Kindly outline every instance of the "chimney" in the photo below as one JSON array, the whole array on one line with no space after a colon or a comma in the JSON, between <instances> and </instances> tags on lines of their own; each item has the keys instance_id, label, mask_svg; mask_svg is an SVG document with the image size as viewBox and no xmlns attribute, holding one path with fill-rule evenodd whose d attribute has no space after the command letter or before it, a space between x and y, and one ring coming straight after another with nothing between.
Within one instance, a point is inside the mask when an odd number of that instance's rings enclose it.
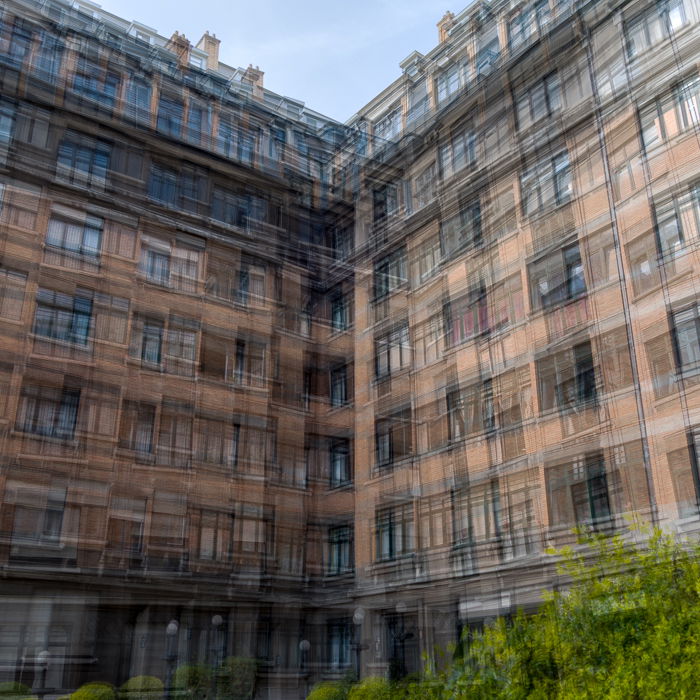
<instances>
[{"instance_id":1,"label":"chimney","mask_svg":"<svg viewBox=\"0 0 700 700\"><path fill-rule=\"evenodd\" d=\"M446 11L443 17L437 24L439 35L439 43L445 42L448 38L448 33L450 29L454 26L455 22L455 16L451 11Z\"/></svg>"},{"instance_id":2,"label":"chimney","mask_svg":"<svg viewBox=\"0 0 700 700\"><path fill-rule=\"evenodd\" d=\"M264 72L259 69L259 66L254 67L250 64L243 74L243 82L253 85L253 96L262 99L263 95L263 80Z\"/></svg>"},{"instance_id":3,"label":"chimney","mask_svg":"<svg viewBox=\"0 0 700 700\"><path fill-rule=\"evenodd\" d=\"M219 64L219 52L220 40L216 38L215 34L210 34L207 30L195 47L203 51L207 54L207 69L212 70L218 70Z\"/></svg>"},{"instance_id":4,"label":"chimney","mask_svg":"<svg viewBox=\"0 0 700 700\"><path fill-rule=\"evenodd\" d=\"M166 49L174 53L178 58L181 67L189 65L191 49L191 44L184 34L180 34L177 30L166 44Z\"/></svg>"}]
</instances>

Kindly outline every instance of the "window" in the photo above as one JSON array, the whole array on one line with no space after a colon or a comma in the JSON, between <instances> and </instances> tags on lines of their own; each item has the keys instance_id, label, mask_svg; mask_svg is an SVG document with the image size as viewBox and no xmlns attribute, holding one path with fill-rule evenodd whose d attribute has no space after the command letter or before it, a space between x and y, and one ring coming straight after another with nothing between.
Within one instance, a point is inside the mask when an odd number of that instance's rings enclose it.
<instances>
[{"instance_id":1,"label":"window","mask_svg":"<svg viewBox=\"0 0 700 700\"><path fill-rule=\"evenodd\" d=\"M670 255L683 249L687 242L698 240L700 232L700 185L696 185L676 196L668 202L655 204L655 212L657 241L661 255Z\"/></svg>"},{"instance_id":2,"label":"window","mask_svg":"<svg viewBox=\"0 0 700 700\"><path fill-rule=\"evenodd\" d=\"M448 434L450 441L457 441L495 428L495 414L493 392L490 379L459 389L455 389L447 392Z\"/></svg>"},{"instance_id":3,"label":"window","mask_svg":"<svg viewBox=\"0 0 700 700\"><path fill-rule=\"evenodd\" d=\"M672 314L673 321L677 366L681 372L688 373L693 372L700 367L700 309L697 304L687 309Z\"/></svg>"},{"instance_id":4,"label":"window","mask_svg":"<svg viewBox=\"0 0 700 700\"><path fill-rule=\"evenodd\" d=\"M545 309L570 300L578 298L586 293L586 282L578 243L559 250L531 264L529 268L531 299L533 309Z\"/></svg>"},{"instance_id":5,"label":"window","mask_svg":"<svg viewBox=\"0 0 700 700\"><path fill-rule=\"evenodd\" d=\"M334 438L330 440L329 450L330 470L330 486L335 487L349 483L352 479L351 475L350 446L349 440L344 438Z\"/></svg>"},{"instance_id":6,"label":"window","mask_svg":"<svg viewBox=\"0 0 700 700\"><path fill-rule=\"evenodd\" d=\"M198 322L187 318L171 315L168 320L168 324L165 336L165 372L191 377L194 373L198 338Z\"/></svg>"},{"instance_id":7,"label":"window","mask_svg":"<svg viewBox=\"0 0 700 700\"><path fill-rule=\"evenodd\" d=\"M414 284L419 285L434 276L438 270L442 260L441 243L439 235L433 237L421 243L415 250L413 255L414 265Z\"/></svg>"},{"instance_id":8,"label":"window","mask_svg":"<svg viewBox=\"0 0 700 700\"><path fill-rule=\"evenodd\" d=\"M680 115L680 121L684 128L688 128L700 124L700 78L696 75L675 86L674 90L676 101Z\"/></svg>"},{"instance_id":9,"label":"window","mask_svg":"<svg viewBox=\"0 0 700 700\"><path fill-rule=\"evenodd\" d=\"M609 519L612 513L608 482L609 476L606 471L602 453L594 453L576 459L573 463L551 467L546 470L547 491L550 522L552 526L582 524L593 525L597 522Z\"/></svg>"},{"instance_id":10,"label":"window","mask_svg":"<svg viewBox=\"0 0 700 700\"><path fill-rule=\"evenodd\" d=\"M330 246L332 251L333 258L336 260L346 260L353 253L353 231L349 228L339 228L337 227L332 229L331 234Z\"/></svg>"},{"instance_id":11,"label":"window","mask_svg":"<svg viewBox=\"0 0 700 700\"><path fill-rule=\"evenodd\" d=\"M374 126L374 136L381 141L391 140L398 136L402 129L402 117L401 108L397 107L389 112L386 116L379 120Z\"/></svg>"},{"instance_id":12,"label":"window","mask_svg":"<svg viewBox=\"0 0 700 700\"><path fill-rule=\"evenodd\" d=\"M178 202L178 174L176 170L157 165L152 163L148 185L148 196L168 206L176 206Z\"/></svg>"},{"instance_id":13,"label":"window","mask_svg":"<svg viewBox=\"0 0 700 700\"><path fill-rule=\"evenodd\" d=\"M554 156L543 159L525 171L521 176L521 195L523 211L526 216L530 216L554 205L558 206L568 201L572 195L572 176L568 153L564 151Z\"/></svg>"},{"instance_id":14,"label":"window","mask_svg":"<svg viewBox=\"0 0 700 700\"><path fill-rule=\"evenodd\" d=\"M471 125L453 134L448 142L440 147L440 160L443 178L447 178L458 172L467 166L473 166L476 161L476 133Z\"/></svg>"},{"instance_id":15,"label":"window","mask_svg":"<svg viewBox=\"0 0 700 700\"><path fill-rule=\"evenodd\" d=\"M427 81L423 79L414 84L409 90L409 100L407 118L407 123L424 116L429 110L429 96L427 90Z\"/></svg>"},{"instance_id":16,"label":"window","mask_svg":"<svg viewBox=\"0 0 700 700\"><path fill-rule=\"evenodd\" d=\"M639 112L640 127L644 148L648 151L659 145L666 139L682 130L690 128L700 123L700 78L695 74L679 82L668 92L666 92L641 108Z\"/></svg>"},{"instance_id":17,"label":"window","mask_svg":"<svg viewBox=\"0 0 700 700\"><path fill-rule=\"evenodd\" d=\"M200 559L210 561L225 562L231 559L233 551L233 514L206 510L201 510L199 521L198 553Z\"/></svg>"},{"instance_id":18,"label":"window","mask_svg":"<svg viewBox=\"0 0 700 700\"><path fill-rule=\"evenodd\" d=\"M333 331L340 331L347 330L351 325L350 302L349 297L341 292L337 292L331 297L330 304L331 327Z\"/></svg>"},{"instance_id":19,"label":"window","mask_svg":"<svg viewBox=\"0 0 700 700\"><path fill-rule=\"evenodd\" d=\"M625 34L627 45L627 52L630 59L643 55L648 49L669 37L685 25L687 21L685 9L682 0L662 0L653 4L641 14L625 23Z\"/></svg>"},{"instance_id":20,"label":"window","mask_svg":"<svg viewBox=\"0 0 700 700\"><path fill-rule=\"evenodd\" d=\"M330 403L332 407L339 407L345 405L349 399L348 375L347 366L342 366L330 370Z\"/></svg>"},{"instance_id":21,"label":"window","mask_svg":"<svg viewBox=\"0 0 700 700\"><path fill-rule=\"evenodd\" d=\"M383 185L374 189L372 193L373 197L373 223L378 224L384 222L387 217L397 214L399 210L398 189L396 184L392 183Z\"/></svg>"},{"instance_id":22,"label":"window","mask_svg":"<svg viewBox=\"0 0 700 700\"><path fill-rule=\"evenodd\" d=\"M632 284L635 295L639 295L657 285L660 281L657 265L657 251L655 242L651 235L644 235L627 245L627 255L631 272Z\"/></svg>"},{"instance_id":23,"label":"window","mask_svg":"<svg viewBox=\"0 0 700 700\"><path fill-rule=\"evenodd\" d=\"M0 98L0 145L4 144L7 145L11 142L13 135L16 111L16 106L12 103L3 98Z\"/></svg>"},{"instance_id":24,"label":"window","mask_svg":"<svg viewBox=\"0 0 700 700\"><path fill-rule=\"evenodd\" d=\"M376 460L378 468L386 467L411 455L413 450L412 441L412 417L410 408L405 408L384 417L378 418L375 423L376 451Z\"/></svg>"},{"instance_id":25,"label":"window","mask_svg":"<svg viewBox=\"0 0 700 700\"><path fill-rule=\"evenodd\" d=\"M465 61L462 63L454 63L439 73L435 80L436 93L438 104L441 104L457 93L462 87L466 85L467 75L467 65Z\"/></svg>"},{"instance_id":26,"label":"window","mask_svg":"<svg viewBox=\"0 0 700 700\"><path fill-rule=\"evenodd\" d=\"M32 32L29 24L22 19L16 18L9 34L9 41L1 41L5 37L0 36L0 53L2 53L4 60L15 67L19 67L29 53L32 41Z\"/></svg>"},{"instance_id":27,"label":"window","mask_svg":"<svg viewBox=\"0 0 700 700\"><path fill-rule=\"evenodd\" d=\"M160 285L167 286L180 291L191 293L197 291L200 273L201 243L193 238L186 241L179 237L169 240L143 235L141 241L141 252L139 264L139 273L150 282Z\"/></svg>"},{"instance_id":28,"label":"window","mask_svg":"<svg viewBox=\"0 0 700 700\"><path fill-rule=\"evenodd\" d=\"M198 461L210 464L225 466L234 466L238 458L238 446L240 435L240 425L233 423L229 420L218 419L214 417L198 416L195 422L195 457Z\"/></svg>"},{"instance_id":29,"label":"window","mask_svg":"<svg viewBox=\"0 0 700 700\"><path fill-rule=\"evenodd\" d=\"M537 361L537 372L539 384L539 390L540 410L545 411L556 407L563 409L582 407L594 404L597 398L596 376L590 342L586 341L569 349L557 353Z\"/></svg>"},{"instance_id":30,"label":"window","mask_svg":"<svg viewBox=\"0 0 700 700\"><path fill-rule=\"evenodd\" d=\"M92 310L92 297L90 293L75 296L39 288L37 295L37 303L34 322L34 333L41 336L81 345L87 345L90 333Z\"/></svg>"},{"instance_id":31,"label":"window","mask_svg":"<svg viewBox=\"0 0 700 700\"><path fill-rule=\"evenodd\" d=\"M163 94L160 95L157 116L157 129L163 134L177 138L181 134L184 108L182 101L177 98Z\"/></svg>"},{"instance_id":32,"label":"window","mask_svg":"<svg viewBox=\"0 0 700 700\"><path fill-rule=\"evenodd\" d=\"M443 314L445 325L445 339L447 347L453 347L489 330L489 315L485 286L481 285L457 300L448 302L443 309Z\"/></svg>"},{"instance_id":33,"label":"window","mask_svg":"<svg viewBox=\"0 0 700 700\"><path fill-rule=\"evenodd\" d=\"M187 126L187 137L189 141L196 144L201 143L203 139L207 139L211 128L211 117L209 105L190 99L188 107Z\"/></svg>"},{"instance_id":34,"label":"window","mask_svg":"<svg viewBox=\"0 0 700 700\"><path fill-rule=\"evenodd\" d=\"M27 543L54 546L59 544L64 529L66 490L61 488L53 488L42 494L38 494L32 490L31 495L28 489L23 494L24 488L20 492L17 505L15 506L12 533L12 545Z\"/></svg>"},{"instance_id":35,"label":"window","mask_svg":"<svg viewBox=\"0 0 700 700\"><path fill-rule=\"evenodd\" d=\"M351 525L338 526L330 527L328 531L329 552L328 573L331 575L337 575L353 571L353 529Z\"/></svg>"},{"instance_id":36,"label":"window","mask_svg":"<svg viewBox=\"0 0 700 700\"><path fill-rule=\"evenodd\" d=\"M435 195L436 179L436 167L434 162L415 177L413 184L413 195L414 207L416 210L421 208L433 201Z\"/></svg>"},{"instance_id":37,"label":"window","mask_svg":"<svg viewBox=\"0 0 700 700\"><path fill-rule=\"evenodd\" d=\"M106 552L113 556L114 568L131 568L139 565L143 544L143 531L146 501L142 499L116 496L112 496L107 531Z\"/></svg>"},{"instance_id":38,"label":"window","mask_svg":"<svg viewBox=\"0 0 700 700\"><path fill-rule=\"evenodd\" d=\"M0 267L0 317L11 320L21 320L27 278L27 273Z\"/></svg>"},{"instance_id":39,"label":"window","mask_svg":"<svg viewBox=\"0 0 700 700\"><path fill-rule=\"evenodd\" d=\"M510 326L525 318L524 305L521 275L518 273L501 282L497 282L492 285L490 298L491 304L491 320L490 324L491 330L499 330Z\"/></svg>"},{"instance_id":40,"label":"window","mask_svg":"<svg viewBox=\"0 0 700 700\"><path fill-rule=\"evenodd\" d=\"M46 245L70 253L82 256L96 258L99 254L101 247L103 220L77 211L68 209L64 207L54 206L48 226L46 237Z\"/></svg>"},{"instance_id":41,"label":"window","mask_svg":"<svg viewBox=\"0 0 700 700\"><path fill-rule=\"evenodd\" d=\"M153 453L154 439L155 415L156 411L155 406L134 401L125 400L122 405L122 411L119 429L119 447L145 455Z\"/></svg>"},{"instance_id":42,"label":"window","mask_svg":"<svg viewBox=\"0 0 700 700\"><path fill-rule=\"evenodd\" d=\"M351 663L351 654L352 628L350 620L342 619L344 620L337 620L329 621L328 626L328 662L331 669L338 670L349 667Z\"/></svg>"},{"instance_id":43,"label":"window","mask_svg":"<svg viewBox=\"0 0 700 700\"><path fill-rule=\"evenodd\" d=\"M115 106L120 80L119 75L105 68L92 60L85 57L79 57L73 83L73 92L102 106L111 109Z\"/></svg>"},{"instance_id":44,"label":"window","mask_svg":"<svg viewBox=\"0 0 700 700\"><path fill-rule=\"evenodd\" d=\"M698 467L698 455L700 455L700 435L696 429L687 435L687 444L681 446L681 440L677 441L676 448L666 454L672 482L676 505L679 512L679 517L683 518L697 516L700 502L698 494L698 485L700 481Z\"/></svg>"},{"instance_id":45,"label":"window","mask_svg":"<svg viewBox=\"0 0 700 700\"><path fill-rule=\"evenodd\" d=\"M135 316L132 325L132 339L130 351L131 356L138 359L144 364L159 367L162 359L164 329L164 325L163 321L155 318Z\"/></svg>"},{"instance_id":46,"label":"window","mask_svg":"<svg viewBox=\"0 0 700 700\"><path fill-rule=\"evenodd\" d=\"M511 51L524 44L537 32L541 32L550 20L550 12L548 0L540 0L533 5L524 8L514 15L511 19L508 26L509 39Z\"/></svg>"},{"instance_id":47,"label":"window","mask_svg":"<svg viewBox=\"0 0 700 700\"><path fill-rule=\"evenodd\" d=\"M403 505L378 509L376 513L375 547L377 561L388 561L412 552L414 548L414 529L413 506L411 502Z\"/></svg>"},{"instance_id":48,"label":"window","mask_svg":"<svg viewBox=\"0 0 700 700\"><path fill-rule=\"evenodd\" d=\"M518 127L521 129L544 118L552 117L561 107L561 93L559 79L556 73L551 73L530 87L516 95L516 104Z\"/></svg>"},{"instance_id":49,"label":"window","mask_svg":"<svg viewBox=\"0 0 700 700\"><path fill-rule=\"evenodd\" d=\"M161 409L160 413L156 461L160 464L168 466L185 468L190 466L192 446L193 419L191 406L185 405L173 400L164 400Z\"/></svg>"},{"instance_id":50,"label":"window","mask_svg":"<svg viewBox=\"0 0 700 700\"><path fill-rule=\"evenodd\" d=\"M225 156L233 158L236 154L236 147L237 142L236 129L230 119L225 114L220 114L219 121L218 132L216 145L219 152Z\"/></svg>"},{"instance_id":51,"label":"window","mask_svg":"<svg viewBox=\"0 0 700 700\"><path fill-rule=\"evenodd\" d=\"M215 379L250 386L264 386L266 373L266 343L246 338L232 338L205 332L202 339L201 364L201 371L204 376Z\"/></svg>"},{"instance_id":52,"label":"window","mask_svg":"<svg viewBox=\"0 0 700 700\"><path fill-rule=\"evenodd\" d=\"M443 220L440 233L443 256L448 257L468 246L479 245L482 240L482 232L481 211L479 199L462 203L458 213Z\"/></svg>"},{"instance_id":53,"label":"window","mask_svg":"<svg viewBox=\"0 0 700 700\"><path fill-rule=\"evenodd\" d=\"M419 504L419 526L420 548L425 549L447 545L452 542L452 507L450 494L420 499Z\"/></svg>"},{"instance_id":54,"label":"window","mask_svg":"<svg viewBox=\"0 0 700 700\"><path fill-rule=\"evenodd\" d=\"M104 186L110 164L111 146L104 142L95 140L78 133L69 131L59 145L57 161L57 177L64 181L74 184L93 187L98 186Z\"/></svg>"},{"instance_id":55,"label":"window","mask_svg":"<svg viewBox=\"0 0 700 700\"><path fill-rule=\"evenodd\" d=\"M76 426L80 396L80 389L38 387L29 385L22 388L16 428L20 431L37 435L65 439L73 439Z\"/></svg>"},{"instance_id":56,"label":"window","mask_svg":"<svg viewBox=\"0 0 700 700\"><path fill-rule=\"evenodd\" d=\"M400 248L375 262L374 271L374 291L376 299L381 299L403 284L407 282L406 257L406 253L405 248Z\"/></svg>"},{"instance_id":57,"label":"window","mask_svg":"<svg viewBox=\"0 0 700 700\"><path fill-rule=\"evenodd\" d=\"M479 43L480 45L477 53L476 64L477 75L480 77L488 74L496 63L498 59L500 51L498 37L489 38L488 34L481 37Z\"/></svg>"},{"instance_id":58,"label":"window","mask_svg":"<svg viewBox=\"0 0 700 700\"><path fill-rule=\"evenodd\" d=\"M261 198L242 193L231 192L215 186L213 190L211 209L211 217L223 223L245 229L249 228L250 221L265 221L267 203Z\"/></svg>"},{"instance_id":59,"label":"window","mask_svg":"<svg viewBox=\"0 0 700 700\"><path fill-rule=\"evenodd\" d=\"M208 257L208 264L207 291L218 298L244 305L262 305L265 301L265 273L266 269L264 263L250 258L243 258L239 263L227 262L222 253L219 257L211 253Z\"/></svg>"},{"instance_id":60,"label":"window","mask_svg":"<svg viewBox=\"0 0 700 700\"><path fill-rule=\"evenodd\" d=\"M377 378L382 378L388 376L393 372L399 371L409 366L411 361L411 346L409 336L409 328L406 322L377 338L375 342L375 369Z\"/></svg>"},{"instance_id":61,"label":"window","mask_svg":"<svg viewBox=\"0 0 700 700\"><path fill-rule=\"evenodd\" d=\"M131 79L127 88L125 110L125 116L142 123L146 124L150 124L151 120L151 109L152 89L150 83L143 79L135 77Z\"/></svg>"},{"instance_id":62,"label":"window","mask_svg":"<svg viewBox=\"0 0 700 700\"><path fill-rule=\"evenodd\" d=\"M166 252L143 246L142 248L140 268L145 277L150 281L163 285L167 285L170 278L170 257L169 250Z\"/></svg>"},{"instance_id":63,"label":"window","mask_svg":"<svg viewBox=\"0 0 700 700\"><path fill-rule=\"evenodd\" d=\"M498 541L502 532L499 483L495 481L473 485L455 493L455 530L457 542L481 546L479 550L483 551L483 545L490 541Z\"/></svg>"}]
</instances>

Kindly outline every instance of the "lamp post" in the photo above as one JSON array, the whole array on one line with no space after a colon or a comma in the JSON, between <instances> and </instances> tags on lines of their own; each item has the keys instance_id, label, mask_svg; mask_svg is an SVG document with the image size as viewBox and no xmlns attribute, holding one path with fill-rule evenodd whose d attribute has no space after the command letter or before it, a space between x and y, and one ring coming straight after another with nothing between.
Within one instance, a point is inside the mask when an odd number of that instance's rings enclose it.
<instances>
[{"instance_id":1,"label":"lamp post","mask_svg":"<svg viewBox=\"0 0 700 700\"><path fill-rule=\"evenodd\" d=\"M38 652L35 658L35 674L34 689L40 698L43 698L46 693L46 678L50 657L50 652L45 649L39 652ZM38 678L36 672L38 669Z\"/></svg>"},{"instance_id":2,"label":"lamp post","mask_svg":"<svg viewBox=\"0 0 700 700\"><path fill-rule=\"evenodd\" d=\"M173 618L167 625L165 630L166 638L165 661L166 659L166 700L170 700L172 690L173 670L174 664L177 659L177 636L179 629L179 622Z\"/></svg>"},{"instance_id":3,"label":"lamp post","mask_svg":"<svg viewBox=\"0 0 700 700\"><path fill-rule=\"evenodd\" d=\"M361 674L361 652L369 646L361 643L362 633L362 626L365 616L365 611L361 606L355 609L353 616L353 622L355 626L354 631L354 635L352 647L355 653L355 670L356 678L359 682Z\"/></svg>"}]
</instances>

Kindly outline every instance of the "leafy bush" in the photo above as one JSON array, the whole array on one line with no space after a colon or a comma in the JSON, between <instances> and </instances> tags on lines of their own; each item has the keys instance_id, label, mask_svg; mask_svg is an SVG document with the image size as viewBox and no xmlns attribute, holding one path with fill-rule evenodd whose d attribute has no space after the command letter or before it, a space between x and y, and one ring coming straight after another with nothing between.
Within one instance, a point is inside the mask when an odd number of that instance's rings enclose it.
<instances>
[{"instance_id":1,"label":"leafy bush","mask_svg":"<svg viewBox=\"0 0 700 700\"><path fill-rule=\"evenodd\" d=\"M0 684L0 697L6 698L9 696L26 697L31 695L31 688L19 682L4 682Z\"/></svg>"},{"instance_id":2,"label":"leafy bush","mask_svg":"<svg viewBox=\"0 0 700 700\"><path fill-rule=\"evenodd\" d=\"M392 692L390 684L386 679L377 677L369 677L364 679L352 687L348 693L347 700L392 700Z\"/></svg>"},{"instance_id":3,"label":"leafy bush","mask_svg":"<svg viewBox=\"0 0 700 700\"><path fill-rule=\"evenodd\" d=\"M521 613L508 621L501 618L461 644L460 653L449 668L437 675L428 673L424 680L388 683L382 679L367 679L351 689L346 700L615 700L622 698L645 700L691 699L700 697L700 544L688 545L658 531L644 531L644 544L634 546L620 536L580 533L580 548L548 552L559 557L558 572L571 583L564 591L547 594L538 614L527 616Z\"/></svg>"},{"instance_id":4,"label":"leafy bush","mask_svg":"<svg viewBox=\"0 0 700 700\"><path fill-rule=\"evenodd\" d=\"M314 686L314 687L307 697L307 700L346 700L348 691L347 687L343 684L339 682L324 682Z\"/></svg>"},{"instance_id":5,"label":"leafy bush","mask_svg":"<svg viewBox=\"0 0 700 700\"><path fill-rule=\"evenodd\" d=\"M257 672L257 664L255 659L244 657L227 657L216 671L216 680L217 700L249 700L253 698Z\"/></svg>"},{"instance_id":6,"label":"leafy bush","mask_svg":"<svg viewBox=\"0 0 700 700\"><path fill-rule=\"evenodd\" d=\"M164 687L161 680L152 676L136 676L126 681L119 689L119 700L162 700L164 691Z\"/></svg>"},{"instance_id":7,"label":"leafy bush","mask_svg":"<svg viewBox=\"0 0 700 700\"><path fill-rule=\"evenodd\" d=\"M116 700L116 695L114 687L111 684L103 682L92 682L83 685L69 696L70 700Z\"/></svg>"},{"instance_id":8,"label":"leafy bush","mask_svg":"<svg viewBox=\"0 0 700 700\"><path fill-rule=\"evenodd\" d=\"M173 681L173 689L176 693L178 697L188 700L206 700L211 690L211 686L213 670L210 666L202 664L195 665L184 665L177 668L174 674Z\"/></svg>"}]
</instances>

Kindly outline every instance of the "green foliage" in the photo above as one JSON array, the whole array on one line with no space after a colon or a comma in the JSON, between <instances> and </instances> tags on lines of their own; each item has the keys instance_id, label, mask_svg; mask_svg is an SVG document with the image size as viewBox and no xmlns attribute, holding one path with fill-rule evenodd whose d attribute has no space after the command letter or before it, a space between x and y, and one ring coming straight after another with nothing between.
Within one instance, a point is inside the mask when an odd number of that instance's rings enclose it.
<instances>
[{"instance_id":1,"label":"green foliage","mask_svg":"<svg viewBox=\"0 0 700 700\"><path fill-rule=\"evenodd\" d=\"M659 531L643 531L644 544L636 546L621 537L579 532L581 547L548 552L559 559L558 572L570 582L564 591L547 594L539 613L529 616L520 613L510 620L499 619L471 639L463 639L459 654L447 670L419 681L406 681L390 684L380 679L367 679L351 689L347 700L522 700L668 700L689 700L700 697L700 545L683 543Z\"/></svg>"},{"instance_id":2,"label":"green foliage","mask_svg":"<svg viewBox=\"0 0 700 700\"><path fill-rule=\"evenodd\" d=\"M244 657L227 657L216 671L216 694L217 700L251 700L254 694L257 671L257 664L255 659Z\"/></svg>"},{"instance_id":3,"label":"green foliage","mask_svg":"<svg viewBox=\"0 0 700 700\"><path fill-rule=\"evenodd\" d=\"M392 700L392 690L388 681L383 678L373 677L369 677L364 679L352 687L348 693L347 700Z\"/></svg>"},{"instance_id":4,"label":"green foliage","mask_svg":"<svg viewBox=\"0 0 700 700\"><path fill-rule=\"evenodd\" d=\"M92 682L83 685L69 696L70 700L116 700L116 695L114 687L111 684L103 682Z\"/></svg>"},{"instance_id":5,"label":"green foliage","mask_svg":"<svg viewBox=\"0 0 700 700\"><path fill-rule=\"evenodd\" d=\"M27 686L18 682L4 682L0 684L0 696L5 700L9 698L23 698L31 695L31 689Z\"/></svg>"},{"instance_id":6,"label":"green foliage","mask_svg":"<svg viewBox=\"0 0 700 700\"><path fill-rule=\"evenodd\" d=\"M162 700L164 692L164 687L161 680L152 676L136 676L126 681L119 689L119 700Z\"/></svg>"},{"instance_id":7,"label":"green foliage","mask_svg":"<svg viewBox=\"0 0 700 700\"><path fill-rule=\"evenodd\" d=\"M210 695L213 674L213 670L210 666L202 664L194 664L192 665L184 665L177 668L173 677L173 687L176 697L186 700L205 700Z\"/></svg>"},{"instance_id":8,"label":"green foliage","mask_svg":"<svg viewBox=\"0 0 700 700\"><path fill-rule=\"evenodd\" d=\"M339 682L325 682L315 685L314 687L307 697L307 700L346 700L348 690L346 686Z\"/></svg>"}]
</instances>

